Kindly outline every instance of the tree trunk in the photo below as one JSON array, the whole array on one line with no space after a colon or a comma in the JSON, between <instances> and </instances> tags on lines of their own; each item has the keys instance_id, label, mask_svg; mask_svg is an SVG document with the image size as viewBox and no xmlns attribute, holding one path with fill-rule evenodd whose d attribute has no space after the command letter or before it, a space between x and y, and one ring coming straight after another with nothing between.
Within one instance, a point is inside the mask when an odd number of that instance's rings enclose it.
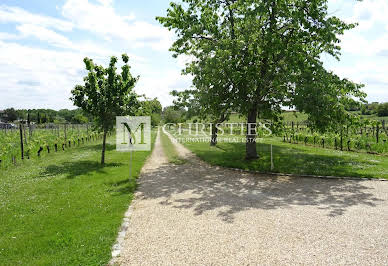
<instances>
[{"instance_id":1,"label":"tree trunk","mask_svg":"<svg viewBox=\"0 0 388 266\"><path fill-rule=\"evenodd\" d=\"M218 120L215 121L211 126L211 138L210 145L212 146L216 146L217 144L218 130L217 126L221 123L222 123L226 120L226 116L224 112L222 111L221 110L221 114Z\"/></svg>"},{"instance_id":2,"label":"tree trunk","mask_svg":"<svg viewBox=\"0 0 388 266\"><path fill-rule=\"evenodd\" d=\"M217 144L217 137L218 129L216 124L212 124L212 130L211 130L212 132L211 137L210 146L216 146Z\"/></svg>"},{"instance_id":3,"label":"tree trunk","mask_svg":"<svg viewBox=\"0 0 388 266\"><path fill-rule=\"evenodd\" d=\"M105 155L106 143L106 139L107 133L104 129L103 138L102 152L101 159L101 164L104 165L105 163Z\"/></svg>"},{"instance_id":4,"label":"tree trunk","mask_svg":"<svg viewBox=\"0 0 388 266\"><path fill-rule=\"evenodd\" d=\"M257 154L256 145L256 136L257 138L256 132L256 128L257 110L257 106L255 106L249 110L248 115L246 139L246 159L248 160L252 160L257 159L259 158Z\"/></svg>"}]
</instances>

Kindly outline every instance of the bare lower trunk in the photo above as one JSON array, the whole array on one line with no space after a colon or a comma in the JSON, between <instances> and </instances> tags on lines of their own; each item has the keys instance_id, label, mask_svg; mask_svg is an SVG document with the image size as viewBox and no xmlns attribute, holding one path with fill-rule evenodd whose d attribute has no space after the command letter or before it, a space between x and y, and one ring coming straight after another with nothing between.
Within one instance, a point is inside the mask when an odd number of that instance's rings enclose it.
<instances>
[{"instance_id":1,"label":"bare lower trunk","mask_svg":"<svg viewBox=\"0 0 388 266\"><path fill-rule=\"evenodd\" d=\"M248 115L247 127L246 142L246 159L249 160L259 159L257 152L256 147L256 124L257 112L257 108L256 106L249 110Z\"/></svg>"},{"instance_id":2,"label":"bare lower trunk","mask_svg":"<svg viewBox=\"0 0 388 266\"><path fill-rule=\"evenodd\" d=\"M212 124L212 128L211 132L212 130L210 145L212 146L216 146L217 144L217 137L218 129L216 125L217 124Z\"/></svg>"},{"instance_id":3,"label":"bare lower trunk","mask_svg":"<svg viewBox=\"0 0 388 266\"><path fill-rule=\"evenodd\" d=\"M103 136L102 154L101 155L101 164L104 165L105 163L105 155L106 143L106 139L107 133L108 132L104 131Z\"/></svg>"}]
</instances>

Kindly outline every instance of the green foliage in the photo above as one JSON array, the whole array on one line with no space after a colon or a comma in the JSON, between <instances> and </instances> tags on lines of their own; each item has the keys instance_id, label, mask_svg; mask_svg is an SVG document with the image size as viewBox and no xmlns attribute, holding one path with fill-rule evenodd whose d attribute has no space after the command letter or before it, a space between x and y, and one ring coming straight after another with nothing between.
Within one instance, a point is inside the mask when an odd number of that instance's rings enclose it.
<instances>
[{"instance_id":1,"label":"green foliage","mask_svg":"<svg viewBox=\"0 0 388 266\"><path fill-rule=\"evenodd\" d=\"M384 104L380 104L377 109L377 113L379 117L381 117L388 116L388 103L382 103Z\"/></svg>"},{"instance_id":2,"label":"green foliage","mask_svg":"<svg viewBox=\"0 0 388 266\"><path fill-rule=\"evenodd\" d=\"M54 119L58 122L65 123L87 123L91 120L81 109L77 108L78 109L70 110L66 109L62 109L58 111L50 109L28 109L30 110L22 109L18 109L11 111L12 115L11 119L15 120L20 119L28 121L31 123L38 123L38 115L41 123L54 123ZM7 110L11 110L14 108L4 110L4 114L1 116L6 116ZM83 115L84 119L78 119ZM0 117L3 120L8 120L4 118Z\"/></svg>"},{"instance_id":3,"label":"green foliage","mask_svg":"<svg viewBox=\"0 0 388 266\"><path fill-rule=\"evenodd\" d=\"M154 127L159 125L161 120L162 108L162 106L156 97L152 100L149 100L141 101L139 110L137 111L137 115L147 116L151 116L151 125Z\"/></svg>"},{"instance_id":4,"label":"green foliage","mask_svg":"<svg viewBox=\"0 0 388 266\"><path fill-rule=\"evenodd\" d=\"M121 74L116 74L116 69L117 57L111 57L109 67L105 69L103 66L95 65L92 59L85 58L84 61L88 74L84 79L84 85L78 85L71 91L72 95L71 99L75 105L79 107L85 112L93 117L96 123L97 128L104 132L111 130L114 125L116 116L134 114L139 106L138 100L138 96L133 90L139 77L132 77L130 70L130 66L127 64L128 60L128 56L123 54L122 58L124 63Z\"/></svg>"},{"instance_id":5,"label":"green foliage","mask_svg":"<svg viewBox=\"0 0 388 266\"><path fill-rule=\"evenodd\" d=\"M175 148L174 145L168 136L162 131L161 132L161 141L164 152L168 158L169 162L178 165L186 163L186 160L181 158Z\"/></svg>"},{"instance_id":6,"label":"green foliage","mask_svg":"<svg viewBox=\"0 0 388 266\"><path fill-rule=\"evenodd\" d=\"M170 107L165 107L163 111L162 118L165 124L166 123L181 123L185 121L185 115L186 111L182 108L177 108L173 106L168 106Z\"/></svg>"},{"instance_id":7,"label":"green foliage","mask_svg":"<svg viewBox=\"0 0 388 266\"><path fill-rule=\"evenodd\" d=\"M257 171L264 173L269 172L276 172L290 174L302 174L330 176L349 177L388 178L388 157L364 153L359 153L319 148L318 146L314 147L310 145L299 145L288 143L284 143L276 138L265 138L256 144L261 160L259 161L250 161L244 160L244 153L245 143L220 143L215 147L210 147L207 143L197 142L188 142L183 144L205 161L213 165L218 165L226 167ZM270 150L270 144L273 144L273 153L274 169L271 171Z\"/></svg>"},{"instance_id":8,"label":"green foliage","mask_svg":"<svg viewBox=\"0 0 388 266\"><path fill-rule=\"evenodd\" d=\"M19 117L18 112L13 108L8 108L10 109L5 109L2 115L2 117L0 117L0 118L6 122L12 122L18 119Z\"/></svg>"},{"instance_id":9,"label":"green foliage","mask_svg":"<svg viewBox=\"0 0 388 266\"><path fill-rule=\"evenodd\" d=\"M166 16L157 18L165 27L176 32L177 39L171 48L175 55L191 55L195 59L186 66L185 73L194 75L194 84L200 99L208 99L210 108L221 113L220 106L226 105L234 111L247 115L248 122L255 123L258 112L267 117L278 117L282 106L294 107L307 113L312 126L322 131L334 128L351 118L346 109L351 99L361 100L366 96L361 91L362 86L341 78L324 69L321 59L321 54L328 54L338 59L340 54L339 37L347 30L354 28L356 24L348 24L335 17L328 14L327 0L281 0L261 1L257 0L241 1L230 0L222 1L183 0L183 4L171 3ZM252 154L247 154L247 158L255 158L256 149ZM215 99L220 99L214 104L210 103ZM249 143L249 148L255 145ZM201 90L205 91L202 95Z\"/></svg>"},{"instance_id":10,"label":"green foliage","mask_svg":"<svg viewBox=\"0 0 388 266\"><path fill-rule=\"evenodd\" d=\"M86 113L93 117L97 128L104 133L101 160L101 164L104 164L105 156L105 145L106 135L108 131L112 130L116 120L116 116L127 115L134 115L139 106L138 96L133 89L139 77L132 77L128 63L129 58L125 53L121 56L124 63L121 69L121 74L116 74L116 69L117 57L111 57L109 67L105 69L103 66L95 65L92 59L85 58L84 61L88 74L84 79L84 85L78 85L71 91L72 95L71 100Z\"/></svg>"},{"instance_id":11,"label":"green foliage","mask_svg":"<svg viewBox=\"0 0 388 266\"><path fill-rule=\"evenodd\" d=\"M57 144L58 152L62 152L62 144L66 145L65 150L68 150L68 142L72 141L71 148L78 147L78 139L87 138L87 137L95 139L99 136L97 133L88 128L84 125L76 125L78 126L67 125L66 130L66 139L65 136L65 129L64 125L58 125L51 128L41 128L37 127L31 130L31 134L27 126L25 126L25 132L23 129L24 157L26 161L29 158L37 158L37 151L42 147L45 151L41 153L41 157L45 157L46 155L52 155L55 151L54 145ZM0 169L6 168L12 165L12 157L15 157L17 165L21 160L20 136L19 129L13 130L0 130ZM47 149L47 145L52 153L48 154ZM74 140L76 144L74 147Z\"/></svg>"}]
</instances>

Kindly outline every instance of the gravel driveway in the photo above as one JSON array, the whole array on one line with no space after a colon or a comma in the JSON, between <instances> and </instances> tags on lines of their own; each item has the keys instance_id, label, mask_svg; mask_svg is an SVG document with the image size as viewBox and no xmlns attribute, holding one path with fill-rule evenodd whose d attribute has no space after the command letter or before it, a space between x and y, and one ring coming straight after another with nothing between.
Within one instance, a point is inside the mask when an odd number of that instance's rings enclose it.
<instances>
[{"instance_id":1,"label":"gravel driveway","mask_svg":"<svg viewBox=\"0 0 388 266\"><path fill-rule=\"evenodd\" d=\"M168 164L164 154L158 136L154 152L145 166L141 177L139 190L130 208L129 224L121 244L120 256L114 262L124 265L258 265L292 265L296 264L331 265L357 264L362 265L388 265L388 182L380 181L332 180L259 175L239 172L210 166L198 159L182 146L178 145L178 152L188 159L188 163L179 166Z\"/></svg>"}]
</instances>

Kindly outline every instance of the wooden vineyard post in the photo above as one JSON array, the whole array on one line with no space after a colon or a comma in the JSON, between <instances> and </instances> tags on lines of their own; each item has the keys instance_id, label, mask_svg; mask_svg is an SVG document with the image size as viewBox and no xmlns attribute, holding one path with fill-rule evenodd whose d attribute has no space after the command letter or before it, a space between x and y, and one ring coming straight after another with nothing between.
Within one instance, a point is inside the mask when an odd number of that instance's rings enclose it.
<instances>
[{"instance_id":1,"label":"wooden vineyard post","mask_svg":"<svg viewBox=\"0 0 388 266\"><path fill-rule=\"evenodd\" d=\"M27 147L27 141L26 128L27 127L23 126L24 139L24 143Z\"/></svg>"},{"instance_id":2,"label":"wooden vineyard post","mask_svg":"<svg viewBox=\"0 0 388 266\"><path fill-rule=\"evenodd\" d=\"M23 131L22 124L19 124L20 137L21 153L21 159L24 160L24 150L23 135Z\"/></svg>"},{"instance_id":3,"label":"wooden vineyard post","mask_svg":"<svg viewBox=\"0 0 388 266\"><path fill-rule=\"evenodd\" d=\"M376 143L379 143L379 132L380 128L379 127L379 123L377 123L376 128Z\"/></svg>"},{"instance_id":4,"label":"wooden vineyard post","mask_svg":"<svg viewBox=\"0 0 388 266\"><path fill-rule=\"evenodd\" d=\"M66 145L67 137L67 131L66 133L67 126L68 125L64 124L64 142Z\"/></svg>"}]
</instances>

